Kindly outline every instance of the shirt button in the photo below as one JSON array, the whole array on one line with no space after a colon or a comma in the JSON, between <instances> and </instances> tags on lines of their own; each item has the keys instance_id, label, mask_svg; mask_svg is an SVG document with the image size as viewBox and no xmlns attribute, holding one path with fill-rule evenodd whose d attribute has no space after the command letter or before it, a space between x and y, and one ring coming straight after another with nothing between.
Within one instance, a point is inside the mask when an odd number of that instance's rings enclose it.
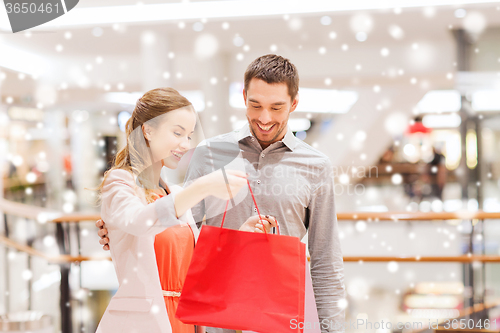
<instances>
[{"instance_id":1,"label":"shirt button","mask_svg":"<svg viewBox=\"0 0 500 333\"><path fill-rule=\"evenodd\" d=\"M257 208L252 209L255 211L253 212L257 212Z\"/></svg>"},{"instance_id":2,"label":"shirt button","mask_svg":"<svg viewBox=\"0 0 500 333\"><path fill-rule=\"evenodd\" d=\"M257 183L260 184L262 182L259 180L257 180Z\"/></svg>"},{"instance_id":3,"label":"shirt button","mask_svg":"<svg viewBox=\"0 0 500 333\"><path fill-rule=\"evenodd\" d=\"M264 152L263 154L262 152L261 157L264 158L265 156Z\"/></svg>"}]
</instances>

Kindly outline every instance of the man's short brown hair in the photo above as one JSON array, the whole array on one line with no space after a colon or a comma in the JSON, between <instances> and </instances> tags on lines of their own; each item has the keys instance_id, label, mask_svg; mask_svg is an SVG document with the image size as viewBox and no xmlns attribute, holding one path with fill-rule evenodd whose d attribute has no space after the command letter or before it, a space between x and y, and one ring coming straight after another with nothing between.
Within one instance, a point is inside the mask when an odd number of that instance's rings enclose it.
<instances>
[{"instance_id":1,"label":"man's short brown hair","mask_svg":"<svg viewBox=\"0 0 500 333\"><path fill-rule=\"evenodd\" d=\"M287 83L288 91L292 101L294 100L297 95L299 88L299 77L297 69L289 60L281 56L273 54L269 54L260 57L255 60L248 66L244 76L244 88L247 92L251 79L256 78L262 80L269 84L280 83Z\"/></svg>"}]
</instances>

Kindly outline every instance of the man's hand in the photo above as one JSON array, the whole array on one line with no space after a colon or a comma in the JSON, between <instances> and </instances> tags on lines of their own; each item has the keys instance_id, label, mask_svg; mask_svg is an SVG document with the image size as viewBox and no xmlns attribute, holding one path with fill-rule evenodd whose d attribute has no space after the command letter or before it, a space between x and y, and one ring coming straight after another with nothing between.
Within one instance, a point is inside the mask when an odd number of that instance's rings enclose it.
<instances>
[{"instance_id":1,"label":"man's hand","mask_svg":"<svg viewBox=\"0 0 500 333\"><path fill-rule=\"evenodd\" d=\"M264 229L260 220L262 217L262 221L266 229L266 232L269 233L272 227L277 227L277 221L275 217L267 215L260 215L260 219L258 215L250 217L239 229L241 231L264 233Z\"/></svg>"},{"instance_id":2,"label":"man's hand","mask_svg":"<svg viewBox=\"0 0 500 333\"><path fill-rule=\"evenodd\" d=\"M99 229L98 234L101 239L99 241L100 244L103 245L103 250L108 251L110 250L109 245L109 238L107 237L108 231L105 225L105 222L101 219L97 221L96 220L96 225Z\"/></svg>"}]
</instances>

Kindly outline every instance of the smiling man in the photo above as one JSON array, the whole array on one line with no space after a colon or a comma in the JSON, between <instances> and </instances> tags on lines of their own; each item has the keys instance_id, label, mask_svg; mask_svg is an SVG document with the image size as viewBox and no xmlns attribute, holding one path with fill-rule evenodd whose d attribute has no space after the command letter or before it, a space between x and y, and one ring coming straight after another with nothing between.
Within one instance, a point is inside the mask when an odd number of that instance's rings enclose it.
<instances>
[{"instance_id":1,"label":"smiling man","mask_svg":"<svg viewBox=\"0 0 500 333\"><path fill-rule=\"evenodd\" d=\"M289 60L277 55L270 54L258 58L249 65L245 73L243 95L247 109L246 114L248 124L241 129L206 140L208 146L230 147L234 145L237 154L241 153L242 158L261 213L275 216L280 224L282 234L303 238L308 231L308 244L311 260L311 274L318 313L322 332L343 331L345 298L343 262L339 239L334 200L333 168L327 156L295 137L288 125L289 115L296 109L298 102L299 78L297 69ZM235 152L227 152L232 149L222 149L227 156L208 156L207 149L196 149L186 175L186 183L210 172ZM196 221L202 221L204 217L206 225L219 226L226 202L213 197L207 197L191 210ZM228 210L224 226L233 229L238 229L245 221L249 214L258 214L249 193L245 198L240 198L237 205ZM207 333L227 333L236 331L207 327ZM268 283L280 284L271 277ZM210 159L216 163L209 163Z\"/></svg>"},{"instance_id":2,"label":"smiling man","mask_svg":"<svg viewBox=\"0 0 500 333\"><path fill-rule=\"evenodd\" d=\"M288 90L288 84L271 84L257 77L260 73L256 71L261 68L255 65L256 68L250 67L245 76L245 88L243 95L247 109L246 117L251 127L252 136L256 137L263 150L271 144L281 140L285 136L287 129L287 125L290 113L294 111L298 103L298 82L289 82L292 92L295 96L291 100Z\"/></svg>"}]
</instances>

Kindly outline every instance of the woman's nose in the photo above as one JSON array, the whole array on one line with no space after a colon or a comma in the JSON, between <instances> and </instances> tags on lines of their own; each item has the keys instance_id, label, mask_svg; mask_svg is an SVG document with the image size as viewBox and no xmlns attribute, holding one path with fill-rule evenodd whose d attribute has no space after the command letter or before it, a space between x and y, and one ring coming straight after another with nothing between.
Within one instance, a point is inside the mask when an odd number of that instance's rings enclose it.
<instances>
[{"instance_id":1,"label":"woman's nose","mask_svg":"<svg viewBox=\"0 0 500 333\"><path fill-rule=\"evenodd\" d=\"M180 145L180 148L183 150L189 150L190 148L190 142L188 138L187 137L184 141L183 139Z\"/></svg>"}]
</instances>

